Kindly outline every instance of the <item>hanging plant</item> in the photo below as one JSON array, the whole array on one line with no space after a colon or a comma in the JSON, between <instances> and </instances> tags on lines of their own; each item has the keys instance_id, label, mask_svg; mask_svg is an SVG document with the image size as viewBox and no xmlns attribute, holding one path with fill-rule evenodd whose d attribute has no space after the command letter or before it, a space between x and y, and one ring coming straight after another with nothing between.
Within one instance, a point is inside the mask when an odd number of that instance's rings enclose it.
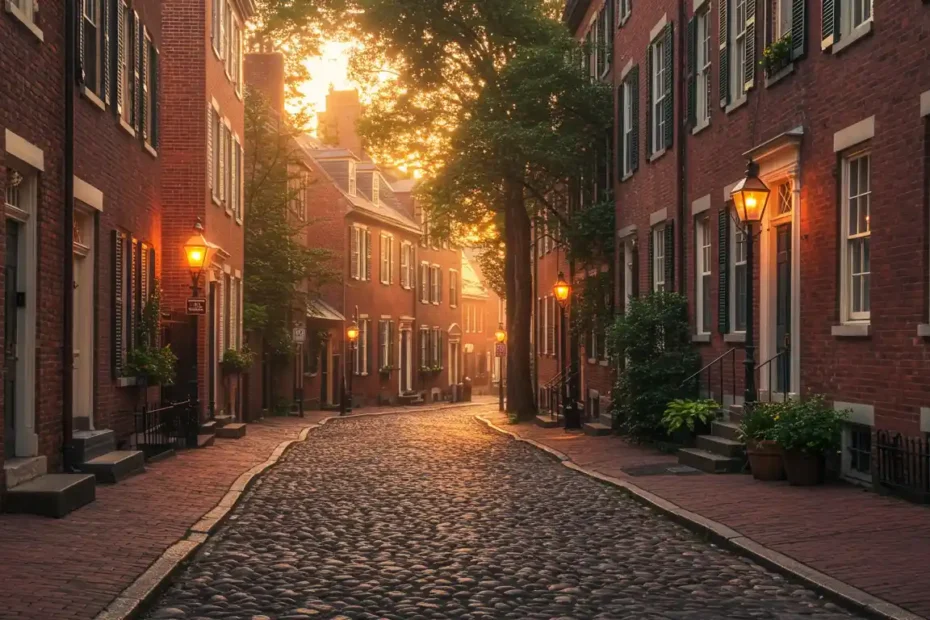
<instances>
[{"instance_id":1,"label":"hanging plant","mask_svg":"<svg viewBox=\"0 0 930 620\"><path fill-rule=\"evenodd\" d=\"M224 373L229 374L240 374L249 370L253 363L254 359L254 355L248 347L244 347L240 350L230 349L224 352L220 365Z\"/></svg>"},{"instance_id":2,"label":"hanging plant","mask_svg":"<svg viewBox=\"0 0 930 620\"><path fill-rule=\"evenodd\" d=\"M123 375L137 378L144 385L153 386L160 385L165 386L173 384L175 378L176 356L168 345L160 348L158 340L161 314L161 290L158 280L155 280L150 294L143 307L136 331L136 346L127 352Z\"/></svg>"}]
</instances>

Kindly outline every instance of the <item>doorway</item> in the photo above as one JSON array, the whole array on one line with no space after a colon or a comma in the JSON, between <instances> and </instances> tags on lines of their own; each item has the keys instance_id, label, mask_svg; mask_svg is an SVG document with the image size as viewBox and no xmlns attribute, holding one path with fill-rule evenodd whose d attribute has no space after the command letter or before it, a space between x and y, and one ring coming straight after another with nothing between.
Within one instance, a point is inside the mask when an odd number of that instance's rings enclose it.
<instances>
[{"instance_id":1,"label":"doorway","mask_svg":"<svg viewBox=\"0 0 930 620\"><path fill-rule=\"evenodd\" d=\"M73 325L73 414L76 429L93 430L93 394L94 380L93 376L95 331L94 326L94 305L95 275L93 249L94 233L94 216L75 208L74 217L73 263L73 295L74 311L72 319Z\"/></svg>"},{"instance_id":2,"label":"doorway","mask_svg":"<svg viewBox=\"0 0 930 620\"><path fill-rule=\"evenodd\" d=\"M4 322L5 344L4 407L4 454L11 456L16 454L17 373L18 359L18 306L17 301L18 281L19 235L20 223L7 219L6 226L5 287L5 318Z\"/></svg>"},{"instance_id":3,"label":"doorway","mask_svg":"<svg viewBox=\"0 0 930 620\"><path fill-rule=\"evenodd\" d=\"M776 360L775 381L774 390L783 394L792 392L790 365L792 278L791 256L792 248L792 223L787 223L777 227L775 233L776 259L775 263L776 291L776 300L775 341L776 353L780 357Z\"/></svg>"},{"instance_id":4,"label":"doorway","mask_svg":"<svg viewBox=\"0 0 930 620\"><path fill-rule=\"evenodd\" d=\"M411 335L412 333L410 329L402 329L400 333L400 358L399 362L400 374L400 395L409 394L413 390L412 383L412 367L411 363L412 357L412 340Z\"/></svg>"},{"instance_id":5,"label":"doorway","mask_svg":"<svg viewBox=\"0 0 930 620\"><path fill-rule=\"evenodd\" d=\"M330 362L329 358L330 352L330 343L329 338L322 338L320 347L319 358L321 385L321 389L320 402L322 406L331 405L330 396L332 392L329 382L330 378Z\"/></svg>"}]
</instances>

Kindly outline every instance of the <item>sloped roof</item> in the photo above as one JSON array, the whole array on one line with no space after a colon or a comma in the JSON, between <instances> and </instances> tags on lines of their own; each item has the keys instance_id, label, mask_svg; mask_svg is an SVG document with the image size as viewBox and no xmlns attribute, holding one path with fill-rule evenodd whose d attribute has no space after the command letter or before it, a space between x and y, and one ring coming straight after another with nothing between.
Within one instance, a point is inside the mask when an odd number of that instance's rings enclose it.
<instances>
[{"instance_id":1,"label":"sloped roof","mask_svg":"<svg viewBox=\"0 0 930 620\"><path fill-rule=\"evenodd\" d=\"M488 290L482 281L478 271L465 252L462 252L462 259L461 277L462 293L463 297L480 298L489 298Z\"/></svg>"}]
</instances>

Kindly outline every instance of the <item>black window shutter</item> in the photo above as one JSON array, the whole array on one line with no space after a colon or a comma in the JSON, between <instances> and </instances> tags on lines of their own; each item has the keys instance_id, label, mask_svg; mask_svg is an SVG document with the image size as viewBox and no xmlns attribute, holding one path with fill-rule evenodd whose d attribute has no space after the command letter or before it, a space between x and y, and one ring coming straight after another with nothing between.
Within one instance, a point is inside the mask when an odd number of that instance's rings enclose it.
<instances>
[{"instance_id":1,"label":"black window shutter","mask_svg":"<svg viewBox=\"0 0 930 620\"><path fill-rule=\"evenodd\" d=\"M126 284L128 291L127 299L129 300L130 308L127 314L130 318L130 324L126 326L127 332L126 339L130 350L136 347L136 327L139 322L141 308L140 299L139 273L140 271L138 263L139 253L139 245L137 240L133 239L131 243L127 244L130 252L130 270L129 277Z\"/></svg>"},{"instance_id":2,"label":"black window shutter","mask_svg":"<svg viewBox=\"0 0 930 620\"><path fill-rule=\"evenodd\" d=\"M728 17L730 0L718 0L719 34L719 85L720 107L726 107L729 103L730 99L729 68L729 22Z\"/></svg>"},{"instance_id":3,"label":"black window shutter","mask_svg":"<svg viewBox=\"0 0 930 620\"><path fill-rule=\"evenodd\" d=\"M134 40L130 43L134 46L134 55L133 96L132 100L133 112L132 116L135 130L140 132L140 108L143 107L141 94L142 90L141 82L142 68L140 53L142 46L141 42L143 39L140 19L138 13L134 11L133 18L133 36Z\"/></svg>"},{"instance_id":4,"label":"black window shutter","mask_svg":"<svg viewBox=\"0 0 930 620\"><path fill-rule=\"evenodd\" d=\"M617 180L623 179L624 169L623 171L624 151L624 126L623 122L624 116L624 101L623 94L625 84L621 83L617 90L617 99L616 134L617 138L616 143L616 162Z\"/></svg>"},{"instance_id":5,"label":"black window shutter","mask_svg":"<svg viewBox=\"0 0 930 620\"><path fill-rule=\"evenodd\" d=\"M687 112L688 116L687 121L689 127L694 127L696 124L696 103L697 99L696 86L696 76L697 64L696 60L697 50L697 16L688 22L688 30L687 34L688 48L687 52L688 60L687 89Z\"/></svg>"},{"instance_id":6,"label":"black window shutter","mask_svg":"<svg viewBox=\"0 0 930 620\"><path fill-rule=\"evenodd\" d=\"M152 102L152 121L151 119L152 134L150 138L152 146L157 149L159 145L159 136L160 132L159 127L160 112L159 89L159 81L160 55L158 50L152 45L151 69L152 75L152 92L149 94Z\"/></svg>"},{"instance_id":7,"label":"black window shutter","mask_svg":"<svg viewBox=\"0 0 930 620\"><path fill-rule=\"evenodd\" d=\"M155 249L151 247L148 249L149 257L148 262L149 276L148 274L149 282L149 287L150 293L154 291L157 285L156 276L156 258Z\"/></svg>"},{"instance_id":8,"label":"black window shutter","mask_svg":"<svg viewBox=\"0 0 930 620\"><path fill-rule=\"evenodd\" d=\"M673 24L669 23L665 28L664 34L665 42L664 52L665 58L664 62L666 67L665 76L665 89L666 95L664 103L665 129L665 148L669 148L673 145L674 133L674 57L673 51L674 41L673 30L674 32Z\"/></svg>"},{"instance_id":9,"label":"black window shutter","mask_svg":"<svg viewBox=\"0 0 930 620\"><path fill-rule=\"evenodd\" d=\"M674 221L668 221L665 226L664 231L665 255L665 290L670 291L674 290L675 272L675 262Z\"/></svg>"},{"instance_id":10,"label":"black window shutter","mask_svg":"<svg viewBox=\"0 0 930 620\"><path fill-rule=\"evenodd\" d=\"M652 293L655 289L654 266L654 230L650 229L648 232L649 237L648 242L648 273L649 293Z\"/></svg>"},{"instance_id":11,"label":"black window shutter","mask_svg":"<svg viewBox=\"0 0 930 620\"><path fill-rule=\"evenodd\" d=\"M112 307L113 311L111 329L112 351L112 373L115 378L122 376L123 362L123 251L122 243L124 238L120 232L114 230L111 235L112 253L113 260L112 269Z\"/></svg>"},{"instance_id":12,"label":"black window shutter","mask_svg":"<svg viewBox=\"0 0 930 620\"><path fill-rule=\"evenodd\" d=\"M365 319L366 350L365 369L366 374L371 374L372 370L372 357L373 353L371 344L373 340L371 334L371 323L370 319Z\"/></svg>"},{"instance_id":13,"label":"black window shutter","mask_svg":"<svg viewBox=\"0 0 930 620\"><path fill-rule=\"evenodd\" d=\"M125 31L124 23L126 7L122 0L115 0L116 38L116 52L114 56L115 72L114 70L115 86L115 98L116 104L114 107L117 116L121 116L122 112L123 98L123 89L122 85L124 56L124 42L127 35Z\"/></svg>"},{"instance_id":14,"label":"black window shutter","mask_svg":"<svg viewBox=\"0 0 930 620\"><path fill-rule=\"evenodd\" d=\"M840 13L840 3L836 0L822 0L822 24L821 47L825 50L831 47L839 38L839 28L838 28Z\"/></svg>"},{"instance_id":15,"label":"black window shutter","mask_svg":"<svg viewBox=\"0 0 930 620\"><path fill-rule=\"evenodd\" d=\"M722 208L718 215L718 328L721 333L725 334L730 332L729 318L729 230L730 220L727 208Z\"/></svg>"},{"instance_id":16,"label":"black window shutter","mask_svg":"<svg viewBox=\"0 0 930 620\"><path fill-rule=\"evenodd\" d=\"M653 140L652 118L653 116L652 108L653 68L652 56L653 52L653 45L651 44L647 47L646 58L646 79L645 86L646 96L645 100L646 112L645 124L646 132L646 150L647 160L652 155L654 147Z\"/></svg>"},{"instance_id":17,"label":"black window shutter","mask_svg":"<svg viewBox=\"0 0 930 620\"><path fill-rule=\"evenodd\" d=\"M378 370L386 366L386 360L384 359L383 348L383 344L380 340L383 338L387 341L387 334L385 333L387 329L387 325L386 321L382 320L379 323L378 337L380 341L377 343L378 351Z\"/></svg>"},{"instance_id":18,"label":"black window shutter","mask_svg":"<svg viewBox=\"0 0 930 620\"><path fill-rule=\"evenodd\" d=\"M749 90L754 87L756 68L756 0L746 0L746 59L744 81L744 90Z\"/></svg>"},{"instance_id":19,"label":"black window shutter","mask_svg":"<svg viewBox=\"0 0 930 620\"><path fill-rule=\"evenodd\" d=\"M807 0L793 0L792 9L791 38L792 36L792 59L796 60L804 56L806 49L806 43L805 39L806 29L806 4Z\"/></svg>"},{"instance_id":20,"label":"black window shutter","mask_svg":"<svg viewBox=\"0 0 930 620\"><path fill-rule=\"evenodd\" d=\"M149 111L147 108L147 99L145 95L148 90L147 78L149 69L148 64L149 64L148 53L149 45L146 36L147 30L143 27L139 36L139 47L138 54L140 58L140 64L139 85L138 89L139 97L139 122L141 129L143 140L147 142L151 139L148 135L147 118Z\"/></svg>"},{"instance_id":21,"label":"black window shutter","mask_svg":"<svg viewBox=\"0 0 930 620\"><path fill-rule=\"evenodd\" d=\"M631 164L631 169L634 171L638 169L639 157L639 133L640 129L639 120L639 68L638 65L632 68L628 78L631 85L632 106L631 104L632 130L632 142L630 158Z\"/></svg>"},{"instance_id":22,"label":"black window shutter","mask_svg":"<svg viewBox=\"0 0 930 620\"><path fill-rule=\"evenodd\" d=\"M396 340L397 334L396 325L393 321L389 321L388 326L388 336L389 340L387 365L391 367L396 359Z\"/></svg>"},{"instance_id":23,"label":"black window shutter","mask_svg":"<svg viewBox=\"0 0 930 620\"><path fill-rule=\"evenodd\" d=\"M79 84L84 85L86 78L85 68L86 64L85 51L85 31L83 15L83 6L82 2L77 2L76 30L77 28L76 39L77 51L76 58L77 62L76 75Z\"/></svg>"},{"instance_id":24,"label":"black window shutter","mask_svg":"<svg viewBox=\"0 0 930 620\"><path fill-rule=\"evenodd\" d=\"M111 69L110 60L110 6L111 0L102 0L100 4L100 23L101 33L100 37L101 45L100 53L101 81L101 97L105 104L109 105L110 101L110 73Z\"/></svg>"}]
</instances>

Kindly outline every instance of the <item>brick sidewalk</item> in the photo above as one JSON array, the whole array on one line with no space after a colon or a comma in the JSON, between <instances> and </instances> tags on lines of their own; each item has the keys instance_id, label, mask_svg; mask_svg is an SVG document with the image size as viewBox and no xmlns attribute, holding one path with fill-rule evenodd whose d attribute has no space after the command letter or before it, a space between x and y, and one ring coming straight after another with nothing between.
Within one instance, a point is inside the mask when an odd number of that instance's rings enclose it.
<instances>
[{"instance_id":1,"label":"brick sidewalk","mask_svg":"<svg viewBox=\"0 0 930 620\"><path fill-rule=\"evenodd\" d=\"M510 425L506 415L486 407L480 414L499 427L564 453L577 465L633 484L685 509L722 524L757 542L837 579L921 616L930 617L930 509L844 484L804 488L781 483L760 482L747 475L666 475L632 476L623 471L637 466L677 462L676 457L631 444L616 436L597 437L565 432L561 429L545 429L529 423Z\"/></svg>"},{"instance_id":2,"label":"brick sidewalk","mask_svg":"<svg viewBox=\"0 0 930 620\"><path fill-rule=\"evenodd\" d=\"M240 475L266 460L281 442L297 439L301 430L337 413L329 412L308 412L305 418L271 418L249 424L246 437L238 440L219 440L210 448L180 451L177 456L147 466L146 472L114 485L97 485L96 501L59 520L27 515L0 514L0 620L88 620L95 617L173 544L218 503ZM358 415L404 410L427 411L436 407L403 408L385 407L357 410Z\"/></svg>"}]
</instances>

